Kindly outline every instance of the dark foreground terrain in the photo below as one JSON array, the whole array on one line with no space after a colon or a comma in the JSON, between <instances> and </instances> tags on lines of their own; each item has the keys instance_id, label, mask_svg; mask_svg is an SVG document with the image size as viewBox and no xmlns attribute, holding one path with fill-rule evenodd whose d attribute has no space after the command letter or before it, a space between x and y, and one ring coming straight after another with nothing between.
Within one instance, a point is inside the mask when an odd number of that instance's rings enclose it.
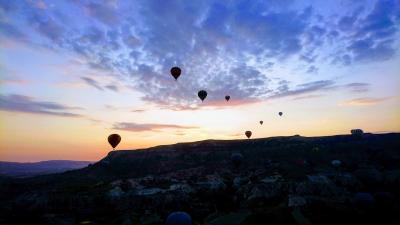
<instances>
[{"instance_id":1,"label":"dark foreground terrain","mask_svg":"<svg viewBox=\"0 0 400 225\"><path fill-rule=\"evenodd\" d=\"M400 224L400 134L365 134L361 137L346 135L323 137L277 137L260 139L223 141L210 140L156 147L137 151L112 151L102 160L85 168L60 174L48 175L22 179L0 178L0 224L53 225L98 224L102 225L163 224L168 214L174 211L185 211L190 214L195 224L248 224L325 224ZM241 163L233 164L231 160L232 153L241 153L243 157Z\"/></svg>"}]
</instances>

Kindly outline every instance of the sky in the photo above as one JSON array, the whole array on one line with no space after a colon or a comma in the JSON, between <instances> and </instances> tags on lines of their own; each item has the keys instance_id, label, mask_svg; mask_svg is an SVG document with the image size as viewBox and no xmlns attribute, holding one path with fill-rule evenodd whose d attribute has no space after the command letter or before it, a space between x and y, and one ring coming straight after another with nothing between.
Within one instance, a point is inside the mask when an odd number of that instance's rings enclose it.
<instances>
[{"instance_id":1,"label":"sky","mask_svg":"<svg viewBox=\"0 0 400 225\"><path fill-rule=\"evenodd\" d=\"M112 149L107 142L107 136L116 132L123 138L117 149L135 149L164 144L212 139L242 139L246 130L253 131L252 138L287 135L316 136L346 134L353 128L360 128L367 132L400 132L400 0L352 0L300 1L290 0L230 1L208 0L201 1L167 0L125 1L121 0L93 1L0 0L0 160L24 162L57 159L86 160L99 160ZM170 74L170 69L175 66L182 68L182 74L176 82ZM196 93L203 89L209 93L202 103ZM231 95L230 102L224 100L225 95Z\"/></svg>"}]
</instances>

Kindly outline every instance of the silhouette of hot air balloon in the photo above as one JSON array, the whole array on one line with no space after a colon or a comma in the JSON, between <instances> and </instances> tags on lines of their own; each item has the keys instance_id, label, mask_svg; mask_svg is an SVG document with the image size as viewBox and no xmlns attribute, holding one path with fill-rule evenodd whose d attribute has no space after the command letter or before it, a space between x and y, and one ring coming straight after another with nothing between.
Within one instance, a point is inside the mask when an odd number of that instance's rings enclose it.
<instances>
[{"instance_id":1,"label":"silhouette of hot air balloon","mask_svg":"<svg viewBox=\"0 0 400 225\"><path fill-rule=\"evenodd\" d=\"M332 160L331 165L332 163L332 166L337 168L341 166L342 165L342 161L335 159L336 160Z\"/></svg>"},{"instance_id":2,"label":"silhouette of hot air balloon","mask_svg":"<svg viewBox=\"0 0 400 225\"><path fill-rule=\"evenodd\" d=\"M371 207L375 202L375 200L373 196L369 193L363 192L360 192L356 193L352 200L353 204L358 207L364 209Z\"/></svg>"},{"instance_id":3,"label":"silhouette of hot air balloon","mask_svg":"<svg viewBox=\"0 0 400 225\"><path fill-rule=\"evenodd\" d=\"M121 140L121 136L117 134L112 134L108 136L108 140L109 144L113 147L114 150L115 148L118 144L119 144Z\"/></svg>"},{"instance_id":4,"label":"silhouette of hot air balloon","mask_svg":"<svg viewBox=\"0 0 400 225\"><path fill-rule=\"evenodd\" d=\"M281 112L278 113L280 117L281 116L284 114Z\"/></svg>"},{"instance_id":5,"label":"silhouette of hot air balloon","mask_svg":"<svg viewBox=\"0 0 400 225\"><path fill-rule=\"evenodd\" d=\"M352 137L354 137L356 139L360 139L362 138L364 133L362 129L352 129L351 132Z\"/></svg>"},{"instance_id":6,"label":"silhouette of hot air balloon","mask_svg":"<svg viewBox=\"0 0 400 225\"><path fill-rule=\"evenodd\" d=\"M203 102L204 100L207 96L207 92L204 90L200 90L198 93L198 96Z\"/></svg>"},{"instance_id":7,"label":"silhouette of hot air balloon","mask_svg":"<svg viewBox=\"0 0 400 225\"><path fill-rule=\"evenodd\" d=\"M248 138L250 138L252 134L252 132L250 131L246 131L245 134L247 137Z\"/></svg>"},{"instance_id":8,"label":"silhouette of hot air balloon","mask_svg":"<svg viewBox=\"0 0 400 225\"><path fill-rule=\"evenodd\" d=\"M263 123L263 121L258 122L262 125Z\"/></svg>"},{"instance_id":9,"label":"silhouette of hot air balloon","mask_svg":"<svg viewBox=\"0 0 400 225\"><path fill-rule=\"evenodd\" d=\"M170 214L169 215L166 220L166 225L192 225L192 221L191 217L188 213L184 212L174 212Z\"/></svg>"},{"instance_id":10,"label":"silhouette of hot air balloon","mask_svg":"<svg viewBox=\"0 0 400 225\"><path fill-rule=\"evenodd\" d=\"M178 67L172 67L170 71L171 75L175 78L176 81L181 74L181 69Z\"/></svg>"},{"instance_id":11,"label":"silhouette of hot air balloon","mask_svg":"<svg viewBox=\"0 0 400 225\"><path fill-rule=\"evenodd\" d=\"M233 153L231 156L231 160L234 167L236 168L240 167L240 166L242 162L243 158L242 154L238 153Z\"/></svg>"},{"instance_id":12,"label":"silhouette of hot air balloon","mask_svg":"<svg viewBox=\"0 0 400 225\"><path fill-rule=\"evenodd\" d=\"M229 101L230 100L230 96L228 95L225 96L226 101Z\"/></svg>"}]
</instances>

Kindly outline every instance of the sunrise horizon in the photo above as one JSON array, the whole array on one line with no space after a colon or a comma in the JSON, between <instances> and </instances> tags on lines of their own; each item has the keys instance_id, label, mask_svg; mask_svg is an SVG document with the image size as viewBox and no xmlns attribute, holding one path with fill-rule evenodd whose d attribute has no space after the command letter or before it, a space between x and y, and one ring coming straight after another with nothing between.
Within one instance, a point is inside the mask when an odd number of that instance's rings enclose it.
<instances>
[{"instance_id":1,"label":"sunrise horizon","mask_svg":"<svg viewBox=\"0 0 400 225\"><path fill-rule=\"evenodd\" d=\"M102 159L106 157L110 152L121 151L138 151L145 150L157 147L167 146L179 144L184 144L200 142L209 141L233 141L248 140L248 137L238 137L240 136L245 136L241 134L237 134L237 138L217 139L209 138L211 139L194 140L179 142L179 141L172 143L162 143L154 145L144 146L141 147L121 148L112 149L111 147L106 147L104 151L105 155L100 155L96 158L46 158L34 160L20 160L22 161L14 160L8 160L0 159L0 162L5 162L28 163L34 163L46 161L84 161L97 162ZM299 134L287 135L276 135L260 137L252 138L251 140L263 139L281 137L292 137L298 135L302 137L326 137L335 136L352 135L348 132L346 133L338 133L322 135L303 135ZM373 132L369 131L365 131L366 134L370 133L371 134L387 134L400 133L400 130L396 131L379 131ZM103 150L100 151L103 152Z\"/></svg>"}]
</instances>

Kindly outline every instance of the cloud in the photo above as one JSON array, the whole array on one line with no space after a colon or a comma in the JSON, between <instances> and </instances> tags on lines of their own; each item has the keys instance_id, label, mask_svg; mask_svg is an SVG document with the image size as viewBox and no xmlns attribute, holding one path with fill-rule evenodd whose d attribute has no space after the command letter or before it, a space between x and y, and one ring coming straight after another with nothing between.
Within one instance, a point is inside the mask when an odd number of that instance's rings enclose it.
<instances>
[{"instance_id":1,"label":"cloud","mask_svg":"<svg viewBox=\"0 0 400 225\"><path fill-rule=\"evenodd\" d=\"M118 23L119 18L118 13L116 10L116 1L106 1L103 3L98 4L100 3L91 2L87 4L84 5L85 9L86 12L92 17L98 20L107 25L111 26Z\"/></svg>"},{"instance_id":2,"label":"cloud","mask_svg":"<svg viewBox=\"0 0 400 225\"><path fill-rule=\"evenodd\" d=\"M367 39L363 39L352 42L348 49L349 50L353 52L354 60L359 61L382 61L387 60L393 57L395 53L395 49L393 47L393 40L375 41L369 38Z\"/></svg>"},{"instance_id":3,"label":"cloud","mask_svg":"<svg viewBox=\"0 0 400 225\"><path fill-rule=\"evenodd\" d=\"M5 79L0 79L0 84L19 84L21 85L29 83L29 81L21 79L15 78L3 78Z\"/></svg>"},{"instance_id":4,"label":"cloud","mask_svg":"<svg viewBox=\"0 0 400 225\"><path fill-rule=\"evenodd\" d=\"M396 51L394 47L394 41L398 28L398 16L400 12L400 2L396 0L384 0L380 1L376 1L372 11L362 18L356 13L350 17L345 17L341 19L342 28L346 26L354 29L348 29L347 34L352 35L347 49L352 53L354 61L360 61L364 62L373 61L382 61L387 60L393 57Z\"/></svg>"},{"instance_id":5,"label":"cloud","mask_svg":"<svg viewBox=\"0 0 400 225\"><path fill-rule=\"evenodd\" d=\"M117 106L106 104L104 106L105 109L110 110L129 110L127 111L138 113L145 112L148 110L144 109L135 109L131 110L126 107Z\"/></svg>"},{"instance_id":6,"label":"cloud","mask_svg":"<svg viewBox=\"0 0 400 225\"><path fill-rule=\"evenodd\" d=\"M317 8L292 4L292 0L280 1L223 2L211 0L205 1L166 1L153 0L134 2L135 3L109 0L101 4L94 1L70 1L61 4L57 11L51 9L43 10L22 1L15 3L0 2L7 20L0 22L0 27L7 38L35 40L39 45L48 44L52 49L70 52L84 59L86 64L90 70L100 70L123 82L127 82L143 95L142 100L162 108L181 109L195 109L200 105L196 95L198 90L205 89L210 93L206 100L222 106L220 99L227 94L234 95L236 103L256 102L265 99L299 95L334 88L330 77L324 74L323 67L317 66L326 61L345 66L357 63L388 60L396 54L395 41L398 34L399 4L396 0L375 1L371 9L366 7L362 9L355 3L348 4L348 10L341 12L337 15L321 15ZM287 61L300 58L298 64L304 66L302 73L317 73L324 77L314 79L311 87L300 86L295 83L276 85L271 81L271 74L277 68L285 67ZM96 81L96 77L85 77L81 78L89 85L99 90L107 90L118 91L119 86L102 84ZM183 69L182 75L176 83L169 75L170 68L176 65ZM32 31L25 24L32 25L34 32L24 34L21 30Z\"/></svg>"},{"instance_id":7,"label":"cloud","mask_svg":"<svg viewBox=\"0 0 400 225\"><path fill-rule=\"evenodd\" d=\"M111 85L106 85L105 88L111 90L115 92L118 92L119 90L117 86L115 85L109 84Z\"/></svg>"},{"instance_id":8,"label":"cloud","mask_svg":"<svg viewBox=\"0 0 400 225\"><path fill-rule=\"evenodd\" d=\"M351 15L346 15L340 18L338 22L338 28L343 31L348 31L354 28L355 23L357 20L360 12L359 10L357 11Z\"/></svg>"},{"instance_id":9,"label":"cloud","mask_svg":"<svg viewBox=\"0 0 400 225\"><path fill-rule=\"evenodd\" d=\"M142 113L140 112L144 112L147 110L143 109L133 109L135 110L131 110L131 112Z\"/></svg>"},{"instance_id":10,"label":"cloud","mask_svg":"<svg viewBox=\"0 0 400 225\"><path fill-rule=\"evenodd\" d=\"M312 95L308 95L296 97L291 100L302 100L306 99L319 98L325 96L323 95L318 94L314 94Z\"/></svg>"},{"instance_id":11,"label":"cloud","mask_svg":"<svg viewBox=\"0 0 400 225\"><path fill-rule=\"evenodd\" d=\"M361 106L374 105L380 103L389 99L391 98L389 97L377 98L365 97L363 98L358 98L349 100L342 103L339 105L352 106Z\"/></svg>"},{"instance_id":12,"label":"cloud","mask_svg":"<svg viewBox=\"0 0 400 225\"><path fill-rule=\"evenodd\" d=\"M331 80L325 80L319 81L311 82L299 85L293 90L289 90L288 83L283 81L278 89L282 91L279 92L269 97L272 98L277 98L291 96L299 96L292 99L293 100L300 100L314 98L319 98L325 95L319 94L309 94L311 93L325 91L329 91L339 89L346 89L356 93L366 92L369 91L370 84L366 83L357 82L341 85L337 85L335 81ZM308 94L310 95L303 95Z\"/></svg>"},{"instance_id":13,"label":"cloud","mask_svg":"<svg viewBox=\"0 0 400 225\"><path fill-rule=\"evenodd\" d=\"M81 77L82 81L83 80L89 85L96 88L97 89L102 91L104 90L99 83L95 80L91 78L87 77Z\"/></svg>"},{"instance_id":14,"label":"cloud","mask_svg":"<svg viewBox=\"0 0 400 225\"><path fill-rule=\"evenodd\" d=\"M104 108L106 108L108 110L116 110L119 108L112 105L106 104L105 103Z\"/></svg>"},{"instance_id":15,"label":"cloud","mask_svg":"<svg viewBox=\"0 0 400 225\"><path fill-rule=\"evenodd\" d=\"M48 5L42 0L38 0L34 3L34 7L44 10L48 8Z\"/></svg>"},{"instance_id":16,"label":"cloud","mask_svg":"<svg viewBox=\"0 0 400 225\"><path fill-rule=\"evenodd\" d=\"M12 39L21 41L22 42L26 42L27 36L17 27L12 24L5 22L0 19L0 37L2 36L7 37Z\"/></svg>"},{"instance_id":17,"label":"cloud","mask_svg":"<svg viewBox=\"0 0 400 225\"><path fill-rule=\"evenodd\" d=\"M312 65L310 66L309 66L306 72L310 74L314 74L318 73L318 69L319 70L316 66Z\"/></svg>"},{"instance_id":18,"label":"cloud","mask_svg":"<svg viewBox=\"0 0 400 225\"><path fill-rule=\"evenodd\" d=\"M230 137L237 138L239 138L244 137L244 133L234 133L232 134L227 135Z\"/></svg>"},{"instance_id":19,"label":"cloud","mask_svg":"<svg viewBox=\"0 0 400 225\"><path fill-rule=\"evenodd\" d=\"M135 132L154 131L158 131L168 129L176 129L181 130L192 129L196 129L199 127L193 126L187 126L168 124L151 124L153 123L145 124L131 123L125 122L122 122L114 124L113 129L120 130Z\"/></svg>"},{"instance_id":20,"label":"cloud","mask_svg":"<svg viewBox=\"0 0 400 225\"><path fill-rule=\"evenodd\" d=\"M279 91L268 97L269 99L273 99L291 96L295 96L312 93L314 92L321 91L331 90L335 88L336 88L335 83L333 80L322 80L318 81L310 82L298 85L293 89L290 89L287 82L282 83L278 88Z\"/></svg>"},{"instance_id":21,"label":"cloud","mask_svg":"<svg viewBox=\"0 0 400 225\"><path fill-rule=\"evenodd\" d=\"M181 131L178 131L174 133L176 136L182 136L186 135L186 133Z\"/></svg>"},{"instance_id":22,"label":"cloud","mask_svg":"<svg viewBox=\"0 0 400 225\"><path fill-rule=\"evenodd\" d=\"M369 91L370 85L371 84L365 83L361 83L358 82L354 83L350 83L344 86L345 87L349 89L353 92L365 92Z\"/></svg>"},{"instance_id":23,"label":"cloud","mask_svg":"<svg viewBox=\"0 0 400 225\"><path fill-rule=\"evenodd\" d=\"M81 77L82 80L86 82L85 83L101 91L110 90L115 92L119 92L119 88L118 86L113 84L105 85L104 86L97 81L92 78L88 77Z\"/></svg>"},{"instance_id":24,"label":"cloud","mask_svg":"<svg viewBox=\"0 0 400 225\"><path fill-rule=\"evenodd\" d=\"M46 16L42 14L38 13L35 13L31 16L30 21L34 28L41 34L55 43L59 45L63 41L65 32L64 27L60 25L57 21L50 16Z\"/></svg>"},{"instance_id":25,"label":"cloud","mask_svg":"<svg viewBox=\"0 0 400 225\"><path fill-rule=\"evenodd\" d=\"M82 22L82 26L70 27L74 18L64 19L65 25L61 27L59 19L46 10L41 11L29 10L34 26L39 34L54 42L55 47L66 49L85 57L90 68L98 70L103 70L120 77L130 77L135 80L135 88L144 94L143 100L157 104L161 107L181 108L195 108L198 103L196 96L198 90L208 88L209 95L208 100L215 102L227 93L236 94L237 102L255 101L271 91L268 87L269 79L262 70L271 68L275 63L265 59L278 57L283 60L302 51L302 35L308 28L313 9L307 8L298 11L285 9L280 3L266 4L257 2L245 4L241 3L229 4L213 2L177 2L147 1L139 3L134 7L129 6L129 15L116 1L108 1L102 4L74 1L83 14L106 25L107 29L95 23L88 26ZM180 88L171 86L171 77L166 77L171 65L180 64L185 73L179 81L184 83ZM85 82L99 90L107 89L117 91L117 87L112 85L102 86L94 78L82 77ZM259 63L256 67L246 63L246 55L256 55ZM314 28L315 33L322 35L321 29ZM120 43L124 43L124 48L121 52ZM125 21L119 20L124 14Z\"/></svg>"},{"instance_id":26,"label":"cloud","mask_svg":"<svg viewBox=\"0 0 400 225\"><path fill-rule=\"evenodd\" d=\"M12 94L14 95L0 95L0 110L7 111L28 113L49 115L67 117L82 117L82 115L70 112L71 110L82 109L77 107L71 107L63 105L58 103L50 102L36 101L32 98L28 96L20 95Z\"/></svg>"}]
</instances>

